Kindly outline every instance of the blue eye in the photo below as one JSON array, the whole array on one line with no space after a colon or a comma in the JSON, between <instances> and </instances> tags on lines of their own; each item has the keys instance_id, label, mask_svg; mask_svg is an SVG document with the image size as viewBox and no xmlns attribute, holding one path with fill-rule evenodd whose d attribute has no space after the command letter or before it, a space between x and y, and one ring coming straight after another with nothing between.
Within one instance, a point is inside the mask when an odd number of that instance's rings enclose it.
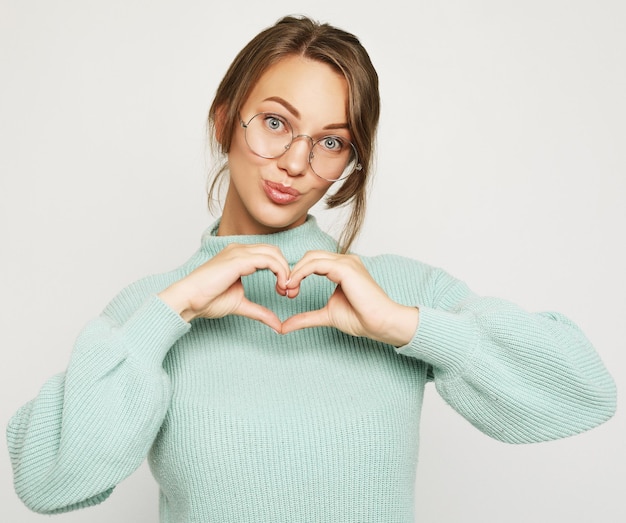
<instances>
[{"instance_id":1,"label":"blue eye","mask_svg":"<svg viewBox=\"0 0 626 523\"><path fill-rule=\"evenodd\" d=\"M283 119L275 115L265 115L264 120L265 126L272 131L279 131L285 127L285 123Z\"/></svg>"},{"instance_id":2,"label":"blue eye","mask_svg":"<svg viewBox=\"0 0 626 523\"><path fill-rule=\"evenodd\" d=\"M336 136L326 136L321 139L318 143L326 150L330 152L340 152L344 147L344 143L342 139Z\"/></svg>"}]
</instances>

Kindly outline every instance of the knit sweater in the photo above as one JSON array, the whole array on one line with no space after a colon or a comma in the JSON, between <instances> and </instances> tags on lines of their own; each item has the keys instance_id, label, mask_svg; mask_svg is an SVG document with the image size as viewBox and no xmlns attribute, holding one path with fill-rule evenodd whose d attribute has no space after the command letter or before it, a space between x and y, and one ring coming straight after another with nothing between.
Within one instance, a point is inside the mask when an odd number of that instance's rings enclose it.
<instances>
[{"instance_id":1,"label":"knit sweater","mask_svg":"<svg viewBox=\"0 0 626 523\"><path fill-rule=\"evenodd\" d=\"M7 433L17 493L30 509L44 513L59 513L100 503L147 458L160 488L160 522L189 522L404 522L413 521L413 490L418 456L419 422L425 384L431 380L446 401L481 431L504 442L532 442L569 436L595 426L614 414L616 386L588 341L573 323L557 313L528 313L503 300L477 297L462 283L441 270L416 261L391 255L361 258L373 277L395 302L420 308L419 326L409 344L398 348L364 338L352 337L332 328L312 328L281 336L263 324L237 316L186 322L157 297L157 293L215 255L231 242L272 244L278 246L291 266L310 249L336 251L336 244L310 217L304 225L281 233L259 236L216 236L217 222L203 236L201 247L186 264L168 273L150 276L127 287L79 335L66 372L49 379L35 399L21 408L10 421ZM275 275L263 269L242 279L247 297L275 311L281 319L324 306L335 285L319 275L306 278L296 299L288 299L275 293Z\"/></svg>"}]
</instances>

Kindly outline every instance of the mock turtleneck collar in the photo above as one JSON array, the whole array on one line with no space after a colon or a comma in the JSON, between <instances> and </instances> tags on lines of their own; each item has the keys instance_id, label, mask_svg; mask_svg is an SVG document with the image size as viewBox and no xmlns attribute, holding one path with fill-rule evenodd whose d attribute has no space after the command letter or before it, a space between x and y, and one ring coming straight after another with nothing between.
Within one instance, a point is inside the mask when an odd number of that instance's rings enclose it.
<instances>
[{"instance_id":1,"label":"mock turtleneck collar","mask_svg":"<svg viewBox=\"0 0 626 523\"><path fill-rule=\"evenodd\" d=\"M314 250L324 250L336 253L337 243L332 237L320 229L314 216L309 214L305 223L297 227L280 232L268 234L250 235L239 235L217 236L217 231L220 223L220 219L213 223L205 232L202 237L202 249L212 257L231 243L250 244L261 243L275 245L280 249L288 263L293 264L300 260L307 251Z\"/></svg>"}]
</instances>

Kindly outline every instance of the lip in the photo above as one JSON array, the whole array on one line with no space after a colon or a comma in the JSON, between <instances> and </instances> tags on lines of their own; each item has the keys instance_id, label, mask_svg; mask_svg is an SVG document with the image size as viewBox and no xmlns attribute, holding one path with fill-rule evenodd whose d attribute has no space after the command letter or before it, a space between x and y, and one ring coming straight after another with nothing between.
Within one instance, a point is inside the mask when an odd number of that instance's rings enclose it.
<instances>
[{"instance_id":1,"label":"lip","mask_svg":"<svg viewBox=\"0 0 626 523\"><path fill-rule=\"evenodd\" d=\"M281 184L265 180L263 183L263 188L268 198L273 202L280 205L283 205L291 203L297 200L300 196L300 192L293 188L285 186Z\"/></svg>"}]
</instances>

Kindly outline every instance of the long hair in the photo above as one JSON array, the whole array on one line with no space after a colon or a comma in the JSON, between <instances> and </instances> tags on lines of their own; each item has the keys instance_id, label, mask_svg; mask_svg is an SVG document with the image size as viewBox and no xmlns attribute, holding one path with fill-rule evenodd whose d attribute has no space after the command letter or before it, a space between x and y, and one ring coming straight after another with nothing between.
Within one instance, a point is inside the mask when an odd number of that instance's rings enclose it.
<instances>
[{"instance_id":1,"label":"long hair","mask_svg":"<svg viewBox=\"0 0 626 523\"><path fill-rule=\"evenodd\" d=\"M380 99L378 87L378 76L366 51L355 35L325 23L320 23L306 17L286 16L261 32L242 49L231 64L219 86L209 111L208 130L219 153L226 155L230 148L233 135L239 123L239 112L256 83L269 67L287 56L296 55L328 64L346 79L348 86L348 124L362 169L352 174L340 185L339 189L327 195L324 201L329 209L350 204L351 210L339 239L339 252L347 252L360 231L365 216L366 194L374 157L374 146L380 111ZM225 161L217 171L209 187L209 206L213 205L215 193L228 166ZM219 118L219 136L216 137L216 118Z\"/></svg>"}]
</instances>

